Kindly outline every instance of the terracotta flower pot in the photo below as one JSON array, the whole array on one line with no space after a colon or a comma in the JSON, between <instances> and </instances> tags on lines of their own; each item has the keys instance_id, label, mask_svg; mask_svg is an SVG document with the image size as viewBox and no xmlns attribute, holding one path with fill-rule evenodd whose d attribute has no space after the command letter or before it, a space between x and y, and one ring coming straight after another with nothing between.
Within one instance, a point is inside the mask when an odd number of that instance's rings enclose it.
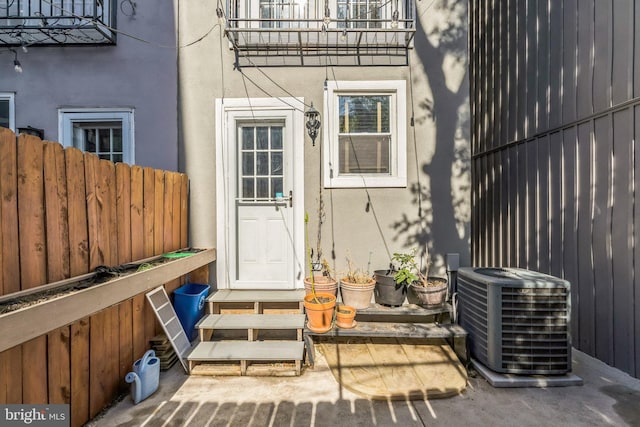
<instances>
[{"instance_id":1,"label":"terracotta flower pot","mask_svg":"<svg viewBox=\"0 0 640 427\"><path fill-rule=\"evenodd\" d=\"M341 281L340 287L342 302L346 305L354 307L356 309L365 309L370 307L372 301L373 293L375 286L375 279L371 278L369 282L365 284L350 283L344 277Z\"/></svg>"},{"instance_id":2,"label":"terracotta flower pot","mask_svg":"<svg viewBox=\"0 0 640 427\"><path fill-rule=\"evenodd\" d=\"M428 277L428 280L433 284L426 287L419 284L411 283L410 288L418 300L420 305L427 307L436 307L441 305L445 302L448 286L447 280L443 278Z\"/></svg>"},{"instance_id":3,"label":"terracotta flower pot","mask_svg":"<svg viewBox=\"0 0 640 427\"><path fill-rule=\"evenodd\" d=\"M338 284L336 280L330 277L321 275L314 275L314 287L316 293L328 293L336 296L337 292ZM312 290L311 277L304 277L304 285L306 294L311 294Z\"/></svg>"},{"instance_id":4,"label":"terracotta flower pot","mask_svg":"<svg viewBox=\"0 0 640 427\"><path fill-rule=\"evenodd\" d=\"M353 328L356 324L355 318L356 314L356 309L350 306L340 305L336 310L336 325L341 328Z\"/></svg>"},{"instance_id":5,"label":"terracotta flower pot","mask_svg":"<svg viewBox=\"0 0 640 427\"><path fill-rule=\"evenodd\" d=\"M333 314L336 303L336 297L328 293L320 293L316 292L316 294L309 294L304 297L304 304L308 322L307 323L307 327L312 331L318 333L323 333L328 331L332 328Z\"/></svg>"}]
</instances>

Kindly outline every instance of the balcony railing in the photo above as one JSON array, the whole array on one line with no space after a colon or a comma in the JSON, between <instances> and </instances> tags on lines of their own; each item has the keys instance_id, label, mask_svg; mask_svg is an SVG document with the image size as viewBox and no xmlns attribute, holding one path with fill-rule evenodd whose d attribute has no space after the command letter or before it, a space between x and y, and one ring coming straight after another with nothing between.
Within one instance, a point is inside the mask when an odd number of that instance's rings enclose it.
<instances>
[{"instance_id":1,"label":"balcony railing","mask_svg":"<svg viewBox=\"0 0 640 427\"><path fill-rule=\"evenodd\" d=\"M115 25L115 10L111 0L0 0L0 45L12 46L55 45L61 44L68 45L111 44L116 43L116 35L113 29Z\"/></svg>"},{"instance_id":2,"label":"balcony railing","mask_svg":"<svg viewBox=\"0 0 640 427\"><path fill-rule=\"evenodd\" d=\"M278 66L405 65L415 30L415 0L231 0L227 8L226 32L235 51L238 66Z\"/></svg>"}]
</instances>

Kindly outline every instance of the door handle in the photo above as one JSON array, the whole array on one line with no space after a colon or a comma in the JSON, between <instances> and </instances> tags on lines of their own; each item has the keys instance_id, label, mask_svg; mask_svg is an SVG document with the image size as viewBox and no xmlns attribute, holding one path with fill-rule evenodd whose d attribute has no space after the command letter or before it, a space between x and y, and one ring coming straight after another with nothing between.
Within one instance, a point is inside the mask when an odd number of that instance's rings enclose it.
<instances>
[{"instance_id":1,"label":"door handle","mask_svg":"<svg viewBox=\"0 0 640 427\"><path fill-rule=\"evenodd\" d=\"M293 199L293 194L291 190L289 192L289 207L292 207Z\"/></svg>"}]
</instances>

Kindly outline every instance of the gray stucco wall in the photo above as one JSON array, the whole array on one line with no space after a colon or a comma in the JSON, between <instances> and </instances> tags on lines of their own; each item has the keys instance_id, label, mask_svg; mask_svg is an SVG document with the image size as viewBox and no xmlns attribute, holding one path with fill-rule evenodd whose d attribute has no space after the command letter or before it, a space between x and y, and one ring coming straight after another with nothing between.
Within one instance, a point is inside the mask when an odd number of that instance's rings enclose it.
<instances>
[{"instance_id":1,"label":"gray stucco wall","mask_svg":"<svg viewBox=\"0 0 640 427\"><path fill-rule=\"evenodd\" d=\"M371 259L371 270L387 268L390 254L430 243L440 271L444 255L449 252L460 252L462 265L469 264L469 216L468 91L466 52L466 1L437 1L430 5L417 1L418 30L408 67L262 68L243 68L246 75L273 96L300 96L308 103L312 100L324 119L323 102L323 84L327 74L330 80L407 80L407 162L408 184L406 188L368 189L373 208L366 212L367 196L365 189L323 189L326 216L320 245L325 258L332 262L332 249L335 243L335 267L338 272L344 271L348 254L364 268ZM234 57L227 40L221 37L218 27L199 43L181 51L180 64L181 149L184 153L180 167L189 174L191 186L191 244L195 246L216 246L216 167L220 166L215 156L215 98L263 97L268 96L233 68ZM318 203L320 180L320 140L314 148L305 135L305 209L309 214L311 247L317 246ZM179 35L181 44L186 44L206 34L215 22L215 3L180 5ZM422 222L418 214L418 181L422 187ZM410 116L415 109L415 128L410 126ZM270 80L285 88L289 95Z\"/></svg>"},{"instance_id":2,"label":"gray stucco wall","mask_svg":"<svg viewBox=\"0 0 640 427\"><path fill-rule=\"evenodd\" d=\"M0 92L15 92L16 128L29 126L45 129L45 139L58 141L58 107L121 107L134 108L135 134L135 164L170 170L177 170L177 55L175 47L176 33L173 2L158 3L140 0L137 4L137 12L134 17L125 16L118 8L117 27L119 31L133 35L148 42L139 41L118 33L116 46L47 47L31 46L26 54L18 47L18 55L24 71L20 74L13 71L13 54L0 54Z\"/></svg>"}]
</instances>

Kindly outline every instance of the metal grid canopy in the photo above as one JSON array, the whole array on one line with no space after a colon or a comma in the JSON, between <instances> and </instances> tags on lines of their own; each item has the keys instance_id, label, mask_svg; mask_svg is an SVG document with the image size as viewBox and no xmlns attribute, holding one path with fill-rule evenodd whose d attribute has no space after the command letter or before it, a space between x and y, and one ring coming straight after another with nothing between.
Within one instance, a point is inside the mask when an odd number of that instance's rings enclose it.
<instances>
[{"instance_id":1,"label":"metal grid canopy","mask_svg":"<svg viewBox=\"0 0 640 427\"><path fill-rule=\"evenodd\" d=\"M229 14L225 31L235 52L237 66L319 66L406 65L408 61L408 52L411 48L415 32L415 0L393 0L389 1L375 0L311 0L307 1L288 0L232 0L229 5ZM333 13L328 8L329 4L334 5Z\"/></svg>"},{"instance_id":2,"label":"metal grid canopy","mask_svg":"<svg viewBox=\"0 0 640 427\"><path fill-rule=\"evenodd\" d=\"M111 29L115 27L116 15L112 0L0 0L0 45L11 46L54 45L79 45L116 44L116 33Z\"/></svg>"}]
</instances>

